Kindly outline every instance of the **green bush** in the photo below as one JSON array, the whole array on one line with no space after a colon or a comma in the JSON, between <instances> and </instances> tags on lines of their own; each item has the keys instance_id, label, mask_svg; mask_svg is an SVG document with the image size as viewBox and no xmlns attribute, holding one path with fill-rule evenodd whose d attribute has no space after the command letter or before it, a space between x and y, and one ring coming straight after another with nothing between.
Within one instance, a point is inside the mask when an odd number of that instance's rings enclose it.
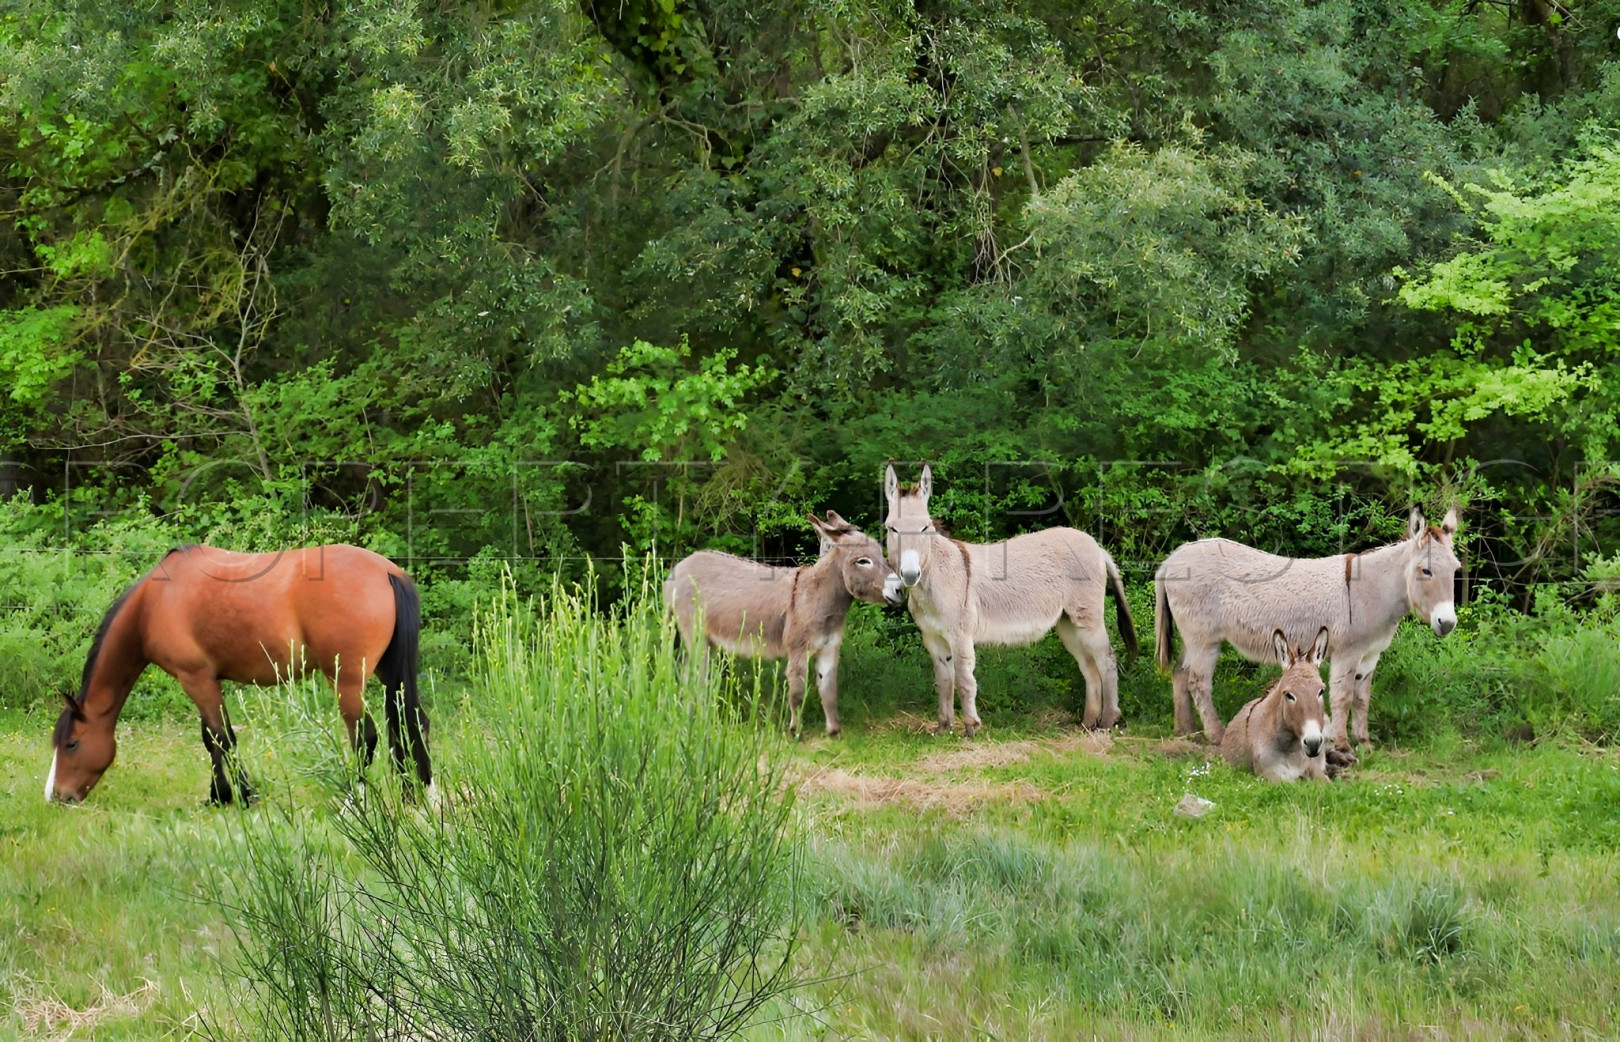
<instances>
[{"instance_id":1,"label":"green bush","mask_svg":"<svg viewBox=\"0 0 1620 1042\"><path fill-rule=\"evenodd\" d=\"M795 984L789 972L800 925L793 897L800 861L775 739L757 723L758 689L741 689L720 671L690 683L651 584L624 606L598 613L587 593L556 584L538 612L509 593L479 617L474 645L477 670L453 719L462 731L434 736L438 786L445 795L436 811L407 806L390 782L353 793L335 815L307 809L310 799L270 800L269 812L243 819L244 871L224 900L238 929L240 970L252 987L250 1029L256 1037L339 1039L382 1037L517 1039L730 1037L749 1024L761 1005ZM330 755L304 762L304 774L336 799L348 787Z\"/></svg>"}]
</instances>

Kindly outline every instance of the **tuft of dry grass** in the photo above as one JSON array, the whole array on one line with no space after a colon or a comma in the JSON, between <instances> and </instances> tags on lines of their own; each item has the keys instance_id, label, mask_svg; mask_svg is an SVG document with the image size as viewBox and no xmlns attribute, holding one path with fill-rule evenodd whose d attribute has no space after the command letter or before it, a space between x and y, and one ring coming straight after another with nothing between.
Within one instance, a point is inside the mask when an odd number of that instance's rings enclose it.
<instances>
[{"instance_id":1,"label":"tuft of dry grass","mask_svg":"<svg viewBox=\"0 0 1620 1042\"><path fill-rule=\"evenodd\" d=\"M82 1009L77 1009L64 1002L40 982L29 980L20 981L29 990L16 996L13 1010L21 1017L25 1031L37 1035L52 1032L48 1037L54 1040L70 1039L78 1032L94 1028L106 1019L134 1017L144 1012L157 997L158 983L144 977L141 986L123 994L116 993L103 981L96 981L101 993L98 1001Z\"/></svg>"}]
</instances>

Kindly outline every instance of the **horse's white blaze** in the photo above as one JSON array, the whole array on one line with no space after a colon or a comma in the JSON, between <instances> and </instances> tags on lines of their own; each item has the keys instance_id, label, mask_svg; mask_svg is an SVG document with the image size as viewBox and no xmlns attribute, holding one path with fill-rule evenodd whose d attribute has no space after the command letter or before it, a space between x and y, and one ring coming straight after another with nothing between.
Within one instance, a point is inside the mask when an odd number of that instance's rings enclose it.
<instances>
[{"instance_id":1,"label":"horse's white blaze","mask_svg":"<svg viewBox=\"0 0 1620 1042\"><path fill-rule=\"evenodd\" d=\"M1457 617L1454 601L1447 601L1439 604L1431 611L1431 626L1437 635L1444 636L1456 627Z\"/></svg>"},{"instance_id":2,"label":"horse's white blaze","mask_svg":"<svg viewBox=\"0 0 1620 1042\"><path fill-rule=\"evenodd\" d=\"M44 797L47 802L50 802L54 796L58 754L54 752L49 772L45 781L44 790Z\"/></svg>"},{"instance_id":3,"label":"horse's white blaze","mask_svg":"<svg viewBox=\"0 0 1620 1042\"><path fill-rule=\"evenodd\" d=\"M903 583L908 587L913 586L918 582L921 573L920 558L919 552L914 549L903 550L901 555L900 574Z\"/></svg>"}]
</instances>

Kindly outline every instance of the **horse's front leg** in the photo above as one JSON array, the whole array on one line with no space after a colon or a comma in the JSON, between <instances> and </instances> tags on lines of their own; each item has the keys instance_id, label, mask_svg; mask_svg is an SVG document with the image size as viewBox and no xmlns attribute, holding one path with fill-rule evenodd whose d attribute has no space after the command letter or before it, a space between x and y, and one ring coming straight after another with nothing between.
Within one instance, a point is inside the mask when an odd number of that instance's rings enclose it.
<instances>
[{"instance_id":1,"label":"horse's front leg","mask_svg":"<svg viewBox=\"0 0 1620 1042\"><path fill-rule=\"evenodd\" d=\"M790 709L790 732L797 740L801 735L801 712L805 694L808 671L808 653L806 649L795 649L789 652L787 675Z\"/></svg>"},{"instance_id":2,"label":"horse's front leg","mask_svg":"<svg viewBox=\"0 0 1620 1042\"><path fill-rule=\"evenodd\" d=\"M950 642L944 635L923 630L923 641L932 659L936 692L938 700L938 714L935 734L950 734L954 724L955 670Z\"/></svg>"},{"instance_id":3,"label":"horse's front leg","mask_svg":"<svg viewBox=\"0 0 1620 1042\"><path fill-rule=\"evenodd\" d=\"M837 704L837 678L839 661L840 639L831 639L816 653L816 668L819 694L824 713L826 731L829 737L838 737L841 733Z\"/></svg>"},{"instance_id":4,"label":"horse's front leg","mask_svg":"<svg viewBox=\"0 0 1620 1042\"><path fill-rule=\"evenodd\" d=\"M244 771L236 760L234 752L237 740L224 705L221 687L218 678L204 674L193 674L179 678L184 691L198 707L201 718L201 732L204 745L210 756L212 772L209 802L215 804L229 804L238 796L245 805L254 802L255 796Z\"/></svg>"}]
</instances>

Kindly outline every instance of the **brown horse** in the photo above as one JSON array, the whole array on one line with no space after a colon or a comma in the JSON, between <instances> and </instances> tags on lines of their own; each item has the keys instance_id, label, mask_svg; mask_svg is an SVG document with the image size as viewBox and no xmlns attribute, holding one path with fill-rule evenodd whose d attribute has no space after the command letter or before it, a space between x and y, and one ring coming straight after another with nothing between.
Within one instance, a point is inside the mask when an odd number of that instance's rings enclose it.
<instances>
[{"instance_id":1,"label":"brown horse","mask_svg":"<svg viewBox=\"0 0 1620 1042\"><path fill-rule=\"evenodd\" d=\"M233 800L232 780L245 803L253 794L231 752L237 742L222 700L221 681L271 684L317 669L334 683L350 740L365 767L377 744L377 729L363 707L363 688L374 671L384 685L388 737L394 763L403 773L407 748L421 784L431 784L426 715L417 702L417 670L420 611L415 584L398 566L371 551L342 544L267 554L244 554L200 546L177 547L109 607L90 648L78 698L70 696L53 732L54 753L45 798L81 802L115 760L115 726L126 699L142 671L152 663L175 677L201 712L203 742L212 760L211 802L228 803Z\"/></svg>"}]
</instances>

